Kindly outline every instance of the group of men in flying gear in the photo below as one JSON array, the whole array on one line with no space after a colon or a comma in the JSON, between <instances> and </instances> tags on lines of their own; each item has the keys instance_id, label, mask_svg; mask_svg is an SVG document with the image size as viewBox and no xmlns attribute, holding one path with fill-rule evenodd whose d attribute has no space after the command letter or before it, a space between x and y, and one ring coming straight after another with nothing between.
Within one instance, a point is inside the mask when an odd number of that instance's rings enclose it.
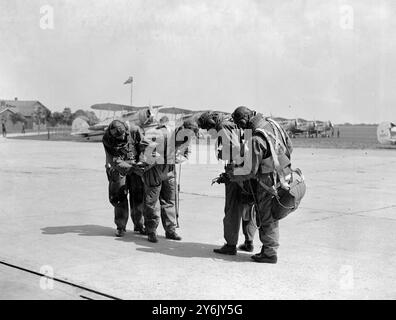
<instances>
[{"instance_id":1,"label":"group of men in flying gear","mask_svg":"<svg viewBox=\"0 0 396 320\"><path fill-rule=\"evenodd\" d=\"M189 138L185 135L198 132L198 128L190 122L186 121L175 130L171 130L166 125L161 123L145 128L135 125L130 125L120 120L113 120L106 130L102 140L106 156L106 171L109 183L109 201L114 207L114 221L116 225L116 236L121 237L125 235L129 214L129 209L134 227L134 231L147 236L150 242L158 242L157 229L160 219L165 230L166 239L181 240L181 238L176 232L178 214L176 205L177 189L175 176L176 172L175 166L180 158L186 159L188 152L188 147L183 145ZM176 140L179 132L183 139ZM128 193L129 195L129 207L128 204Z\"/></svg>"},{"instance_id":2,"label":"group of men in flying gear","mask_svg":"<svg viewBox=\"0 0 396 320\"><path fill-rule=\"evenodd\" d=\"M212 181L225 184L225 215L223 221L225 245L213 251L220 254L236 255L239 230L242 220L242 229L246 240L238 249L250 252L254 251L253 242L254 235L257 227L262 245L260 252L252 256L253 261L264 263L276 263L279 244L279 220L285 217L297 208L306 191L304 179L300 169L293 170L291 166L292 143L288 135L277 122L241 105L232 114L232 119L226 119L223 114L216 112L205 112L199 118L197 123L200 128L208 130L215 130L218 135L217 143L219 152L218 158L226 161L225 172Z\"/></svg>"},{"instance_id":3,"label":"group of men in flying gear","mask_svg":"<svg viewBox=\"0 0 396 320\"><path fill-rule=\"evenodd\" d=\"M106 155L106 171L109 182L109 199L114 208L114 220L117 228L115 236L122 237L125 233L130 209L131 216L135 231L148 236L149 242L158 242L157 228L161 219L166 238L174 240L182 240L176 232L178 220L176 165L188 158L188 146L193 136L198 136L198 130L203 129L216 136L217 154L218 159L225 161L225 171L211 183L225 183L225 202L223 222L225 245L213 251L219 254L235 255L237 251L238 237L241 224L245 240L238 248L251 253L254 249L253 241L257 228L262 246L261 251L251 257L255 262L276 263L279 244L279 221L297 208L306 190L304 179L300 169L292 170L291 163L292 145L288 135L277 122L245 107L237 107L229 119L223 113L209 111L202 113L197 120L189 119L175 129L170 129L165 122L145 128L115 120L108 127L102 139Z\"/></svg>"}]
</instances>

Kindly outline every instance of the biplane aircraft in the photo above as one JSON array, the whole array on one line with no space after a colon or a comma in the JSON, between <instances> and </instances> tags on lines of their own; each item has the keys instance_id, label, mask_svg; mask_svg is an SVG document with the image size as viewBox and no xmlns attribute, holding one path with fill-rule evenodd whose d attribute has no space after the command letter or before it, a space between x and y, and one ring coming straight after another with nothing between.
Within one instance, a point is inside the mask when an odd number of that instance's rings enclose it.
<instances>
[{"instance_id":1,"label":"biplane aircraft","mask_svg":"<svg viewBox=\"0 0 396 320\"><path fill-rule=\"evenodd\" d=\"M89 139L90 137L103 136L106 129L111 122L116 119L122 120L130 124L134 124L145 127L165 121L171 127L175 127L182 117L192 113L192 111L187 109L159 105L153 106L144 106L140 107L109 103L102 104L96 104L90 107L91 109L109 112L113 112L113 115L107 117L95 125L90 126L84 117L78 117L73 121L71 135Z\"/></svg>"}]
</instances>

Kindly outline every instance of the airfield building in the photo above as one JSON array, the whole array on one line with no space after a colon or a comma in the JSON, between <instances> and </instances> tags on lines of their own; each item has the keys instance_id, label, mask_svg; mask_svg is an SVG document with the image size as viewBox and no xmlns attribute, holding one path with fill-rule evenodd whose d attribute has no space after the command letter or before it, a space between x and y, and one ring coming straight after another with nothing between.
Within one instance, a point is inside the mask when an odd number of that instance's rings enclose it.
<instances>
[{"instance_id":1,"label":"airfield building","mask_svg":"<svg viewBox=\"0 0 396 320\"><path fill-rule=\"evenodd\" d=\"M13 100L6 100L0 99L0 121L6 125L7 132L21 132L22 128L23 122L25 122L25 129L28 130L36 129L38 125L38 119L40 119L40 125L42 126L46 124L45 116L50 110L46 107L39 101L35 100L18 100L18 97Z\"/></svg>"}]
</instances>

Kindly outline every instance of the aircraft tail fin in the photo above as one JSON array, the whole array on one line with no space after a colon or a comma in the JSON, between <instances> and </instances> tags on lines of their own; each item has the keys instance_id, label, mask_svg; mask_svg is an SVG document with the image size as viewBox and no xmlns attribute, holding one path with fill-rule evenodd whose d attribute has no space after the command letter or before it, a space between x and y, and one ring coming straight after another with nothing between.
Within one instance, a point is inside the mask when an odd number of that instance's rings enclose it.
<instances>
[{"instance_id":1,"label":"aircraft tail fin","mask_svg":"<svg viewBox=\"0 0 396 320\"><path fill-rule=\"evenodd\" d=\"M390 122L383 122L378 125L377 130L377 137L378 141L382 144L396 144L396 126Z\"/></svg>"},{"instance_id":2,"label":"aircraft tail fin","mask_svg":"<svg viewBox=\"0 0 396 320\"><path fill-rule=\"evenodd\" d=\"M86 133L87 133L89 126L88 122L83 118L82 117L78 117L72 122L71 135L82 135Z\"/></svg>"}]
</instances>

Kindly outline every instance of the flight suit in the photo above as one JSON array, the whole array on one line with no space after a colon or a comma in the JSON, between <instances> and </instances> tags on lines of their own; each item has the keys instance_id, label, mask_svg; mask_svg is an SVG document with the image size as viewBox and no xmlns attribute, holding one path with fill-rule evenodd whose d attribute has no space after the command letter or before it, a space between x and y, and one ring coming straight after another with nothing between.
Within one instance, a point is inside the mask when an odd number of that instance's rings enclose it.
<instances>
[{"instance_id":1,"label":"flight suit","mask_svg":"<svg viewBox=\"0 0 396 320\"><path fill-rule=\"evenodd\" d=\"M128 220L130 206L131 216L135 229L143 227L144 223L143 214L143 183L139 175L135 171L136 160L138 156L137 141L139 139L139 133L134 131L127 131L124 141L118 141L110 134L109 127L104 134L102 141L104 146L106 157L106 171L109 183L108 189L110 202L114 207L114 221L118 230L125 230ZM128 193L129 195L129 207L128 206Z\"/></svg>"},{"instance_id":2,"label":"flight suit","mask_svg":"<svg viewBox=\"0 0 396 320\"><path fill-rule=\"evenodd\" d=\"M251 192L247 184L243 185L229 180L225 180L225 200L223 224L223 230L225 241L228 246L236 246L238 242L240 228L242 223L242 230L245 237L245 242L252 243L257 229L256 223L254 217L254 203L251 199L247 199L246 194ZM201 128L209 130L214 129L218 132L217 147L218 151L217 158L221 160L229 162L225 167L226 173L229 167L234 165L236 155L241 154L241 132L233 122L229 121L215 112L207 112L198 122ZM214 121L208 125L206 121Z\"/></svg>"},{"instance_id":3,"label":"flight suit","mask_svg":"<svg viewBox=\"0 0 396 320\"><path fill-rule=\"evenodd\" d=\"M174 173L174 165L164 164L156 164L146 172L143 174L144 190L144 201L145 205L144 210L144 217L147 233L155 233L161 219L164 230L169 234L174 234L177 225L175 204L176 196L176 183Z\"/></svg>"},{"instance_id":4,"label":"flight suit","mask_svg":"<svg viewBox=\"0 0 396 320\"><path fill-rule=\"evenodd\" d=\"M146 230L149 235L156 232L160 219L167 235L176 235L175 230L177 226L176 197L175 162L175 155L176 149L174 144L175 132L165 125L161 125L146 129L144 138L140 144L141 150L139 161L148 165L142 177L144 188L144 218Z\"/></svg>"},{"instance_id":5,"label":"flight suit","mask_svg":"<svg viewBox=\"0 0 396 320\"><path fill-rule=\"evenodd\" d=\"M129 180L127 184L129 188L129 194L130 208L132 221L134 225L134 229L137 230L142 229L144 225L144 185L141 176L136 174L132 173L127 176L127 180Z\"/></svg>"},{"instance_id":6,"label":"flight suit","mask_svg":"<svg viewBox=\"0 0 396 320\"><path fill-rule=\"evenodd\" d=\"M255 210L252 203L247 202L243 198L240 185L236 182L228 181L225 184L225 202L223 223L224 237L228 245L237 245L239 236L239 232L242 220L242 230L245 237L245 241L253 242L255 233L257 228L255 220L253 219L254 215L251 210Z\"/></svg>"},{"instance_id":7,"label":"flight suit","mask_svg":"<svg viewBox=\"0 0 396 320\"><path fill-rule=\"evenodd\" d=\"M275 135L275 130L261 114L257 114L252 120L253 126L253 131L251 141L252 142L250 155L251 167L250 173L246 175L236 175L231 177L231 181L237 181L241 182L251 179L256 179L257 183L253 188L257 211L257 224L259 227L259 234L260 240L263 244L261 253L269 257L276 256L279 245L279 219L275 217L274 212L278 207L274 206L276 200L275 195L275 189L272 189L276 183L274 174L275 170L272 157L272 151L267 139L269 139L268 135L263 136L261 133L265 130L271 134ZM290 165L290 153L292 149L290 140L286 134L286 141L282 141L287 154L283 154L283 160L280 165L286 174L291 172Z\"/></svg>"}]
</instances>

